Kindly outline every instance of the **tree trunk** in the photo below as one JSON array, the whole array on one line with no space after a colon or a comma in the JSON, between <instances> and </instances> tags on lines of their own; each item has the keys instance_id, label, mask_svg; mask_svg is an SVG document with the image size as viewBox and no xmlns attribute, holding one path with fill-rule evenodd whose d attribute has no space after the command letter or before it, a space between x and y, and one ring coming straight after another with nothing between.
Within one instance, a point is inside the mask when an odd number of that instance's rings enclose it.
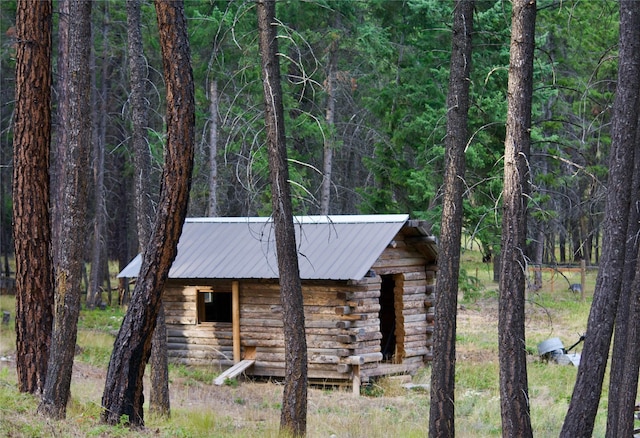
<instances>
[{"instance_id":1,"label":"tree trunk","mask_svg":"<svg viewBox=\"0 0 640 438\"><path fill-rule=\"evenodd\" d=\"M62 246L56 251L58 255L55 266L55 312L50 356L45 387L38 411L51 418L59 419L65 417L70 388L77 333L77 324L80 308L82 271L85 245L83 236L86 228L86 215L89 154L91 138L90 103L90 45L85 43L91 40L91 0L72 0L70 5L68 58L66 62L69 71L68 100L60 103L60 111L65 114L65 124L62 128L66 133L67 142L63 155L57 158L62 160L60 180L63 206L58 241Z\"/></svg>"},{"instance_id":2,"label":"tree trunk","mask_svg":"<svg viewBox=\"0 0 640 438\"><path fill-rule=\"evenodd\" d=\"M265 120L269 161L273 216L283 312L285 348L285 381L280 423L281 433L297 436L306 436L307 396L307 352L302 291L299 270L289 182L280 71L277 55L278 51L275 15L275 0L257 0L259 38L265 106Z\"/></svg>"},{"instance_id":3,"label":"tree trunk","mask_svg":"<svg viewBox=\"0 0 640 438\"><path fill-rule=\"evenodd\" d=\"M151 158L146 131L147 127L148 113L145 95L147 76L143 48L140 19L141 13L141 5L140 0L128 0L127 4L128 22L128 36L131 100L133 128L132 136L133 140L135 184L136 220L140 253L144 253L150 240L153 223L153 207L151 199L150 175L151 171ZM155 329L153 333L151 359L150 411L160 416L170 416L170 407L168 376L168 365L166 333L166 327L164 315L164 307L160 305Z\"/></svg>"},{"instance_id":4,"label":"tree trunk","mask_svg":"<svg viewBox=\"0 0 640 438\"><path fill-rule=\"evenodd\" d=\"M63 205L63 188L64 158L69 141L68 137L69 133L63 128L69 124L68 118L71 116L63 109L69 107L69 93L70 75L68 62L70 46L69 42L71 17L70 8L71 0L59 0L58 43L58 56L55 86L55 94L57 98L57 109L55 116L54 125L59 127L52 142L52 148L50 168L51 224L53 266L57 265L59 257L59 252L62 247L61 240L62 214L64 210Z\"/></svg>"},{"instance_id":5,"label":"tree trunk","mask_svg":"<svg viewBox=\"0 0 640 438\"><path fill-rule=\"evenodd\" d=\"M441 262L438 267L436 283L438 288L436 295L435 308L439 318L435 320L432 370L431 375L431 399L429 421L429 435L436 437L455 437L454 419L455 407L455 356L456 322L462 222L465 163L465 150L468 140L467 124L468 120L474 0L457 0L454 8L451 62L447 106L447 135L445 141L445 167L442 224L439 247Z\"/></svg>"},{"instance_id":6,"label":"tree trunk","mask_svg":"<svg viewBox=\"0 0 640 438\"><path fill-rule=\"evenodd\" d=\"M104 184L106 135L108 108L107 104L109 95L107 75L109 70L109 62L106 56L108 49L108 33L109 29L108 8L108 2L102 4L105 9L104 14L104 21L102 25L103 53L103 58L100 81L100 93L95 93L97 97L94 107L98 109L97 114L98 120L95 137L93 143L93 168L95 203L94 229L90 278L86 303L87 307L94 308L102 302L102 282L104 275L109 273L104 269L106 256L104 238L106 223L105 189ZM93 80L95 89L97 84Z\"/></svg>"},{"instance_id":7,"label":"tree trunk","mask_svg":"<svg viewBox=\"0 0 640 438\"><path fill-rule=\"evenodd\" d=\"M528 162L530 151L530 139L536 7L536 2L531 0L514 0L512 14L509 76L508 81L507 100L508 104L505 143L503 205L500 273L499 290L499 355L502 431L503 437L532 437L532 431L530 422L524 324L525 282L526 210L530 176Z\"/></svg>"},{"instance_id":8,"label":"tree trunk","mask_svg":"<svg viewBox=\"0 0 640 438\"><path fill-rule=\"evenodd\" d=\"M125 416L130 424L136 426L144 426L143 405L143 378L145 366L150 356L152 337L161 305L161 296L169 271L177 252L177 245L187 211L194 152L195 104L189 45L183 2L156 0L155 4L162 52L165 82L167 89L167 140L160 198L153 233L144 254L141 267L129 308L115 342L107 373L106 383L102 399L102 421L111 424L118 424Z\"/></svg>"},{"instance_id":9,"label":"tree trunk","mask_svg":"<svg viewBox=\"0 0 640 438\"><path fill-rule=\"evenodd\" d=\"M603 242L600 267L597 278L592 305L587 325L587 331L580 365L570 404L561 433L561 437L590 437L592 433L601 393L624 272L628 226L629 211L631 203L631 183L633 172L634 152L639 110L638 99L640 92L640 64L637 59L640 52L640 4L632 0L620 1L620 35L618 65L618 79L612 117L612 135L603 235Z\"/></svg>"},{"instance_id":10,"label":"tree trunk","mask_svg":"<svg viewBox=\"0 0 640 438\"><path fill-rule=\"evenodd\" d=\"M208 213L209 218L218 216L218 202L217 198L218 182L217 155L218 127L218 95L217 80L211 77L209 86L210 112L209 152L210 169L209 176L209 190Z\"/></svg>"},{"instance_id":11,"label":"tree trunk","mask_svg":"<svg viewBox=\"0 0 640 438\"><path fill-rule=\"evenodd\" d=\"M134 189L135 195L134 199L136 215L136 225L140 249L143 251L150 239L154 215L152 202L150 196L151 153L149 148L147 136L148 106L146 99L147 67L144 55L140 21L141 11L141 0L127 0L127 23L130 81L130 99L132 118L132 145L134 160Z\"/></svg>"},{"instance_id":12,"label":"tree trunk","mask_svg":"<svg viewBox=\"0 0 640 438\"><path fill-rule=\"evenodd\" d=\"M623 436L633 436L634 424L634 409L637 390L632 390L638 387L638 373L640 366L640 349L637 345L638 339L638 329L637 325L640 320L638 301L640 284L640 263L638 259L638 244L637 237L640 230L640 213L637 209L640 205L640 153L636 153L632 183L632 201L629 215L626 248L620 298L616 314L615 331L612 354L607 415L607 436L613 438ZM636 129L636 145L640 144L640 130Z\"/></svg>"},{"instance_id":13,"label":"tree trunk","mask_svg":"<svg viewBox=\"0 0 640 438\"><path fill-rule=\"evenodd\" d=\"M156 322L156 326L153 333L151 354L150 359L151 381L149 407L151 413L159 416L170 417L170 403L168 363L167 342L167 334L164 307L161 300Z\"/></svg>"},{"instance_id":14,"label":"tree trunk","mask_svg":"<svg viewBox=\"0 0 640 438\"><path fill-rule=\"evenodd\" d=\"M53 270L51 256L51 239L49 209L49 147L51 139L51 85L52 1L33 2L21 0L17 2L16 21L16 96L13 139L14 158L13 165L13 226L16 268L16 364L19 391L39 394L44 390L50 347L53 316Z\"/></svg>"},{"instance_id":15,"label":"tree trunk","mask_svg":"<svg viewBox=\"0 0 640 438\"><path fill-rule=\"evenodd\" d=\"M321 186L321 195L320 214L325 215L329 215L333 157L333 151L335 147L335 116L337 95L337 65L338 57L339 39L336 37L331 43L329 49L329 59L327 69L326 87L325 87L327 98L325 114L325 118L328 130L324 137L323 160L323 176ZM335 11L335 28L338 28L340 20L340 13Z\"/></svg>"}]
</instances>

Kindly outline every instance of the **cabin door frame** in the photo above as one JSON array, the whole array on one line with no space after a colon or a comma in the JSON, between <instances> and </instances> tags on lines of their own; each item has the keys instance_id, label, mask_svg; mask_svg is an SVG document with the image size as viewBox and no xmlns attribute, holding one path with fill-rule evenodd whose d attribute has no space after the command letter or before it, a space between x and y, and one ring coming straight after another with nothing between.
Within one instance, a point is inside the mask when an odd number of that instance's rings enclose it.
<instances>
[{"instance_id":1,"label":"cabin door frame","mask_svg":"<svg viewBox=\"0 0 640 438\"><path fill-rule=\"evenodd\" d=\"M380 346L384 362L401 363L404 349L403 340L403 321L401 304L402 302L403 282L403 278L402 274L387 274L381 275L380 298L379 300L380 306L379 316L380 320L380 331L382 335L380 342Z\"/></svg>"}]
</instances>

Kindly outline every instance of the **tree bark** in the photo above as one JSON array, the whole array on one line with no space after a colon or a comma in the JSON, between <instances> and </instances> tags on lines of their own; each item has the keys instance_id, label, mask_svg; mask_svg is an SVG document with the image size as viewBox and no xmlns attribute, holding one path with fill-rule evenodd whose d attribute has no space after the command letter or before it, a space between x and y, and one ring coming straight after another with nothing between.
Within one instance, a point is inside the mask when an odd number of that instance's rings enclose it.
<instances>
[{"instance_id":1,"label":"tree bark","mask_svg":"<svg viewBox=\"0 0 640 438\"><path fill-rule=\"evenodd\" d=\"M330 44L328 51L329 60L327 67L327 75L325 88L327 97L325 115L328 131L325 135L323 151L323 175L321 186L321 196L320 213L328 216L330 208L330 201L332 174L333 158L333 153L335 146L335 120L337 84L337 67L339 43L339 38L336 37ZM337 31L340 21L340 12L335 11L335 28Z\"/></svg>"},{"instance_id":2,"label":"tree bark","mask_svg":"<svg viewBox=\"0 0 640 438\"><path fill-rule=\"evenodd\" d=\"M127 14L128 49L130 77L130 99L132 118L132 131L131 136L134 161L134 191L136 195L134 199L136 215L136 226L138 233L139 246L143 250L150 239L154 217L153 206L150 194L151 154L148 143L147 133L148 121L148 103L145 96L147 87L147 67L144 55L141 28L141 0L126 0Z\"/></svg>"},{"instance_id":3,"label":"tree bark","mask_svg":"<svg viewBox=\"0 0 640 438\"><path fill-rule=\"evenodd\" d=\"M447 103L447 135L445 139L445 166L443 207L439 248L440 254L436 283L437 287L435 306L438 317L435 321L432 370L431 375L431 399L429 421L429 435L436 437L455 437L454 417L455 411L455 358L456 320L462 222L465 163L465 150L468 140L467 124L468 120L474 0L457 0L454 7L453 18L451 62Z\"/></svg>"},{"instance_id":4,"label":"tree bark","mask_svg":"<svg viewBox=\"0 0 640 438\"><path fill-rule=\"evenodd\" d=\"M49 213L49 147L51 139L51 95L52 73L51 65L52 27L52 1L32 2L21 0L17 2L16 21L16 97L13 139L14 158L13 165L13 226L16 268L16 364L19 391L39 394L44 390L50 347L53 316L53 269L51 257L51 233Z\"/></svg>"},{"instance_id":5,"label":"tree bark","mask_svg":"<svg viewBox=\"0 0 640 438\"><path fill-rule=\"evenodd\" d=\"M526 212L530 176L529 167L531 115L533 82L533 65L535 38L536 0L513 0L512 7L510 62L507 96L507 114L504 165L503 209L499 289L499 355L502 431L503 437L532 437L529 407L524 318L525 288Z\"/></svg>"},{"instance_id":6,"label":"tree bark","mask_svg":"<svg viewBox=\"0 0 640 438\"><path fill-rule=\"evenodd\" d=\"M209 85L210 114L209 145L209 160L210 164L209 177L208 217L218 217L218 201L217 197L218 183L217 153L218 131L218 83L215 78L211 78Z\"/></svg>"},{"instance_id":7,"label":"tree bark","mask_svg":"<svg viewBox=\"0 0 640 438\"><path fill-rule=\"evenodd\" d=\"M108 265L105 259L106 254L104 237L106 226L106 214L104 176L105 168L105 153L109 90L109 83L107 79L109 68L109 63L107 58L109 25L108 12L108 3L101 4L104 8L104 21L102 25L103 56L99 92L95 91L94 108L97 108L95 134L93 142L93 168L95 212L90 278L86 303L87 307L94 308L102 302L102 285L105 274L108 275L108 271L103 268ZM98 85L94 79L94 88L98 90ZM96 71L94 66L94 77Z\"/></svg>"},{"instance_id":8,"label":"tree bark","mask_svg":"<svg viewBox=\"0 0 640 438\"><path fill-rule=\"evenodd\" d=\"M561 437L588 437L592 434L606 368L624 272L626 253L625 249L628 236L628 224L631 201L631 183L635 153L639 107L638 100L640 93L640 64L637 57L640 52L640 11L638 1L624 0L620 2L620 25L618 71L618 79L612 117L613 123L605 213L603 227L602 252L580 365L570 404L561 433Z\"/></svg>"},{"instance_id":9,"label":"tree bark","mask_svg":"<svg viewBox=\"0 0 640 438\"><path fill-rule=\"evenodd\" d=\"M141 9L141 0L127 0L128 38L132 120L133 124L132 141L134 157L136 220L140 253L144 253L150 240L153 224L153 207L151 197L150 179L151 169L151 153L149 149L146 131L147 127L148 113L145 97L147 77L140 23ZM164 313L164 306L160 305L155 329L153 333L150 366L151 375L150 396L149 406L152 413L162 416L170 416L170 407L166 329Z\"/></svg>"},{"instance_id":10,"label":"tree bark","mask_svg":"<svg viewBox=\"0 0 640 438\"><path fill-rule=\"evenodd\" d=\"M193 164L194 148L195 109L193 75L191 67L189 43L183 2L156 0L155 5L162 51L164 77L167 90L167 137L162 184L158 209L151 238L144 254L140 271L128 310L116 339L109 366L102 401L102 421L111 424L118 424L124 417L133 426L144 426L143 405L143 376L146 363L150 356L152 337L161 304L161 296L169 271L177 252L177 245L186 215Z\"/></svg>"},{"instance_id":11,"label":"tree bark","mask_svg":"<svg viewBox=\"0 0 640 438\"><path fill-rule=\"evenodd\" d=\"M640 260L638 260L638 242L637 237L640 230L640 199L638 195L640 191L640 153L635 153L635 159L632 183L632 201L629 215L626 248L620 297L616 314L615 332L613 344L607 415L607 436L613 438L623 436L633 436L634 424L634 409L637 392L638 380L638 373L640 366L640 349L638 345L638 321L640 321ZM636 145L640 144L640 130L636 129Z\"/></svg>"},{"instance_id":12,"label":"tree bark","mask_svg":"<svg viewBox=\"0 0 640 438\"><path fill-rule=\"evenodd\" d=\"M265 117L272 197L272 212L274 224L283 313L285 348L285 381L280 422L281 433L299 436L306 436L307 396L307 352L302 291L299 270L290 191L280 73L280 68L277 57L278 49L275 16L275 0L257 0L259 40L265 101Z\"/></svg>"},{"instance_id":13,"label":"tree bark","mask_svg":"<svg viewBox=\"0 0 640 438\"><path fill-rule=\"evenodd\" d=\"M70 6L68 47L66 64L69 72L68 99L60 103L60 112L65 114L63 129L67 140L63 155L57 157L63 161L58 168L62 170L59 181L63 204L58 241L61 246L56 252L59 256L55 262L55 311L50 356L45 387L38 411L51 418L59 419L65 417L70 388L77 333L77 324L80 308L82 271L85 245L84 234L86 227L86 215L89 154L91 140L90 99L90 45L85 43L91 40L91 0L72 0Z\"/></svg>"}]
</instances>

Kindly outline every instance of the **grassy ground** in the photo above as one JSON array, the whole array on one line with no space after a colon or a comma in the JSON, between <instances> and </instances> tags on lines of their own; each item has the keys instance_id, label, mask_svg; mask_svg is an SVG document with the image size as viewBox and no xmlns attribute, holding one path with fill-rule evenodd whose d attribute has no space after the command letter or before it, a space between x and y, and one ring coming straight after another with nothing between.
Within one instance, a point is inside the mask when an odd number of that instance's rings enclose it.
<instances>
[{"instance_id":1,"label":"grassy ground","mask_svg":"<svg viewBox=\"0 0 640 438\"><path fill-rule=\"evenodd\" d=\"M247 437L277 437L282 391L282 383L244 380L221 388L210 384L220 370L174 366L170 368L172 419L146 418L147 429L133 432L124 427L109 427L99 423L101 393L112 344L123 313L119 309L82 311L78 339L79 351L74 368L71 400L66 421L49 421L36 416L37 398L18 393L13 358L16 350L12 324L0 327L0 436L110 436ZM467 252L462 256L466 275L458 313L456 388L456 430L459 437L501 436L498 377L497 316L497 285L492 282L489 267L479 262L477 252ZM596 271L588 273L586 301L568 290L568 283L580 283L580 273L565 272L567 279L558 274L553 275L545 272L542 290L529 293L526 312L528 367L532 422L535 437L557 436L567 409L577 369L570 365L559 365L540 361L537 355L537 343L558 336L567 348L586 331L586 324ZM313 437L424 437L428 432L429 392L405 390L397 379L385 378L376 382L357 398L344 389L311 388L309 394L308 419L308 436ZM607 394L605 389L593 436L604 436ZM429 383L430 369L426 367L413 377L414 383ZM14 311L13 297L0 296L0 310Z\"/></svg>"}]
</instances>

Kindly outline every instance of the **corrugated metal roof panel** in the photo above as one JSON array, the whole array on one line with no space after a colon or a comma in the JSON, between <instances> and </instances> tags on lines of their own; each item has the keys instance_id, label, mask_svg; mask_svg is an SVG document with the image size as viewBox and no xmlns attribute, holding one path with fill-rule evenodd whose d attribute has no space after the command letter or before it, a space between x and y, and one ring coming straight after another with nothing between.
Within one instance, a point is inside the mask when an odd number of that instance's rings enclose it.
<instances>
[{"instance_id":1,"label":"corrugated metal roof panel","mask_svg":"<svg viewBox=\"0 0 640 438\"><path fill-rule=\"evenodd\" d=\"M185 222L178 246L178 253L169 274L170 278L218 278L237 279L248 278L271 279L278 277L275 239L272 221L268 218L190 218ZM408 215L357 215L353 216L307 216L295 218L296 240L298 247L300 274L302 279L357 280L363 278L374 263L408 219ZM141 259L137 257L118 275L122 277L136 277L139 271Z\"/></svg>"}]
</instances>

